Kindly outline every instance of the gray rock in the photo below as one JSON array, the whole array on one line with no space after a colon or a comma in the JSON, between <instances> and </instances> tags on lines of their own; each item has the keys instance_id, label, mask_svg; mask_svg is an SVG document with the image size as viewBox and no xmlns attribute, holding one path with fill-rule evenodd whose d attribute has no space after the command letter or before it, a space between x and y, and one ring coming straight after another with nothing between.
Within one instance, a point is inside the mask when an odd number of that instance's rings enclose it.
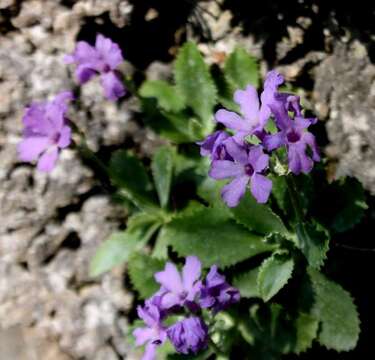
<instances>
[{"instance_id":1,"label":"gray rock","mask_svg":"<svg viewBox=\"0 0 375 360\"><path fill-rule=\"evenodd\" d=\"M56 167L50 175L38 173L32 165L19 163L15 148L21 137L23 108L31 102L45 100L60 91L77 87L70 68L62 63L63 55L73 50L78 32L86 16L100 16L108 11L114 24L121 27L127 22L132 6L125 0L105 1L81 0L70 7L57 0L34 0L19 2L19 11L8 12L15 16L5 20L16 28L1 36L0 59L0 298L0 359L29 359L57 360L78 359L123 359L130 350L124 336L128 327L125 315L132 305L132 297L123 286L123 269L119 268L98 279L91 279L88 274L89 263L98 245L110 235L125 220L124 210L112 204L108 196L93 190L96 184L92 170L84 166L76 150L70 149L63 151ZM133 136L127 125L132 122L133 112L124 100L115 104L104 99L101 88L96 81L82 87L78 100L72 105L69 117L85 131L88 142L94 151L101 146L116 146L121 144L126 136ZM11 9L16 2L2 0L0 8Z\"/></svg>"},{"instance_id":2,"label":"gray rock","mask_svg":"<svg viewBox=\"0 0 375 360\"><path fill-rule=\"evenodd\" d=\"M364 45L357 41L349 43L337 42L333 54L323 61L315 70L316 80L314 91L314 97L316 104L316 109L321 118L327 118L327 131L331 144L327 150L328 154L337 160L336 176L347 175L356 177L370 191L375 195L375 169L374 165L375 153L375 129L373 125L375 120L375 67L370 60Z\"/></svg>"}]
</instances>

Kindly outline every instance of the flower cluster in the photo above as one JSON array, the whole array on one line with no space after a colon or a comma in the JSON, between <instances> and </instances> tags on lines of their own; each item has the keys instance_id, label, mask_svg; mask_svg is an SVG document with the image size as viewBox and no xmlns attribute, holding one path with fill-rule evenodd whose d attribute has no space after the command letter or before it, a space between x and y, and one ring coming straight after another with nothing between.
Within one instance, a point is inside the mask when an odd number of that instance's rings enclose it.
<instances>
[{"instance_id":1,"label":"flower cluster","mask_svg":"<svg viewBox=\"0 0 375 360\"><path fill-rule=\"evenodd\" d=\"M69 146L71 142L71 129L66 113L68 110L67 102L73 99L73 94L69 90L58 94L53 100L48 102L34 103L27 107L23 119L24 128L23 133L23 137L17 148L19 159L25 162L30 162L37 161L37 169L44 172L49 172L53 170L61 150ZM78 81L82 84L86 82L96 74L100 74L106 98L114 101L125 94L125 89L120 76L116 69L123 59L119 46L103 36L97 35L95 47L93 47L84 41L78 42L74 54L65 56L65 62L77 64L76 74Z\"/></svg>"},{"instance_id":2,"label":"flower cluster","mask_svg":"<svg viewBox=\"0 0 375 360\"><path fill-rule=\"evenodd\" d=\"M96 38L95 46L94 47L84 41L79 41L76 46L75 51L70 55L66 55L64 59L67 64L71 64L72 63L77 65L75 73L77 79L80 84L84 84L97 74L99 74L101 79L101 83L103 87L105 96L110 100L114 101L125 95L125 88L121 80L121 76L115 69L124 61L121 50L118 45L99 33Z\"/></svg>"},{"instance_id":3,"label":"flower cluster","mask_svg":"<svg viewBox=\"0 0 375 360\"><path fill-rule=\"evenodd\" d=\"M313 118L305 118L302 113L299 97L292 94L279 92L278 88L284 81L283 77L275 71L271 71L267 75L259 101L258 93L254 86L248 85L245 90L237 90L234 95L234 101L239 105L242 116L234 112L223 109L219 110L215 116L216 121L224 125L231 132L218 131L210 135L203 141L198 143L201 147L201 155L210 157L212 161L209 176L215 179L233 179L222 190L222 198L229 207L237 207L249 184L252 194L259 204L267 202L272 188L272 182L266 175L269 168L269 159L272 151L282 147L286 149L288 156L288 165L291 172L297 175L301 173L308 173L312 170L314 161L319 161L320 157L314 136L306 129L311 125L316 123L317 119ZM265 130L271 115L277 128L276 132L272 133ZM255 138L258 145L253 144L250 140Z\"/></svg>"},{"instance_id":4,"label":"flower cluster","mask_svg":"<svg viewBox=\"0 0 375 360\"><path fill-rule=\"evenodd\" d=\"M68 91L59 93L51 102L33 103L27 108L23 117L24 128L22 141L18 145L18 155L21 161L32 162L37 160L37 169L44 172L50 172L54 167L58 157L60 150L69 146L71 142L71 129L68 124L68 120L65 114L68 109L67 102L73 99L72 93Z\"/></svg>"},{"instance_id":5,"label":"flower cluster","mask_svg":"<svg viewBox=\"0 0 375 360\"><path fill-rule=\"evenodd\" d=\"M219 274L216 266L212 266L205 280L201 282L201 264L198 258L194 256L188 256L181 275L173 263L167 263L164 270L155 274L155 279L161 286L158 292L145 302L144 306L138 306L137 311L139 316L147 326L135 329L133 333L136 339L136 346L146 345L143 360L151 360L155 358L156 347L163 344L168 338L179 353L187 354L191 352L196 353L207 346L208 338L208 328L199 314L204 309L208 309L214 314L229 307L240 300L239 291L228 284L223 276ZM169 315L181 312L182 309L190 314L183 319L168 327L164 326L164 321Z\"/></svg>"}]
</instances>

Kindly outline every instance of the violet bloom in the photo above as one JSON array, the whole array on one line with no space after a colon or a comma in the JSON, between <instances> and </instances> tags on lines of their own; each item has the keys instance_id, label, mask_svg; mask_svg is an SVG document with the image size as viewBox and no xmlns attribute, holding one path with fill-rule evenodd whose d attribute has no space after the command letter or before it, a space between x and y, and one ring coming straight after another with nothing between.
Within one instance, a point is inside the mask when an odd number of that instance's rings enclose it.
<instances>
[{"instance_id":1,"label":"violet bloom","mask_svg":"<svg viewBox=\"0 0 375 360\"><path fill-rule=\"evenodd\" d=\"M264 140L265 147L270 151L285 145L288 153L288 162L290 171L298 176L301 172L307 174L312 170L314 162L320 161L320 156L314 135L306 131L309 126L316 123L317 118L303 118L301 114L299 106L296 102L298 98L294 96L287 98L287 102L281 101L276 102L271 106L277 125L280 130L278 133L266 136ZM294 111L296 115L293 120L289 116L288 109ZM310 154L306 153L310 149Z\"/></svg>"},{"instance_id":2,"label":"violet bloom","mask_svg":"<svg viewBox=\"0 0 375 360\"><path fill-rule=\"evenodd\" d=\"M207 346L208 338L208 329L206 325L203 320L197 317L190 317L178 322L172 326L167 329L167 334L169 339L175 347L176 351L180 353L187 354L190 352L196 353L201 350Z\"/></svg>"},{"instance_id":3,"label":"violet bloom","mask_svg":"<svg viewBox=\"0 0 375 360\"><path fill-rule=\"evenodd\" d=\"M275 71L272 71L267 74L264 85L264 89L261 95L261 104L255 87L251 85L248 85L245 90L237 90L234 94L234 100L240 107L242 116L241 116L234 112L223 109L221 109L215 114L216 121L225 125L226 127L235 131L234 139L241 145L247 135L256 135L262 139L263 137L263 130L271 114L269 106L273 101L279 85L284 81L283 77Z\"/></svg>"},{"instance_id":4,"label":"violet bloom","mask_svg":"<svg viewBox=\"0 0 375 360\"><path fill-rule=\"evenodd\" d=\"M72 63L77 65L75 73L77 79L80 84L84 84L97 74L99 74L101 78L101 83L103 87L105 96L107 99L114 101L121 97L125 94L125 88L121 80L120 74L115 70L123 61L123 57L120 49L118 45L99 33L96 38L95 48L84 41L79 41L77 44L73 54L65 56L64 61L69 64Z\"/></svg>"},{"instance_id":5,"label":"violet bloom","mask_svg":"<svg viewBox=\"0 0 375 360\"><path fill-rule=\"evenodd\" d=\"M68 109L67 101L74 99L72 93L67 91L59 94L50 102L33 103L27 108L23 118L24 127L22 140L18 145L17 150L20 161L31 162L37 160L37 169L44 172L50 172L55 166L60 150L69 146L71 142L71 129L68 124L68 119L64 116Z\"/></svg>"},{"instance_id":6,"label":"violet bloom","mask_svg":"<svg viewBox=\"0 0 375 360\"><path fill-rule=\"evenodd\" d=\"M219 179L234 178L230 183L223 187L221 194L224 202L230 207L235 207L239 204L240 200L244 195L247 187L250 182L250 191L258 203L266 203L269 197L273 183L262 173L267 169L269 161L269 156L264 154L261 146L240 146L233 140L227 142L226 147L228 152L235 161L221 160L216 160L212 162L209 176L215 179Z\"/></svg>"},{"instance_id":7,"label":"violet bloom","mask_svg":"<svg viewBox=\"0 0 375 360\"><path fill-rule=\"evenodd\" d=\"M229 155L226 151L225 145L225 141L231 136L224 131L217 131L212 134L208 136L205 140L197 143L200 147L200 154L203 156L209 156L213 160L229 160L231 159Z\"/></svg>"},{"instance_id":8,"label":"violet bloom","mask_svg":"<svg viewBox=\"0 0 375 360\"><path fill-rule=\"evenodd\" d=\"M169 262L166 265L164 271L159 272L154 275L157 282L162 285L161 294L161 309L168 309L177 306L182 306L187 305L190 309L195 310L196 306L195 301L196 296L199 294L201 286L201 282L199 278L201 274L201 264L198 258L194 256L188 256L182 271L182 277L180 274L175 265Z\"/></svg>"},{"instance_id":9,"label":"violet bloom","mask_svg":"<svg viewBox=\"0 0 375 360\"><path fill-rule=\"evenodd\" d=\"M202 287L200 299L200 304L202 308L207 308L212 310L214 314L229 307L231 305L240 301L240 294L238 290L227 283L224 276L218 273L216 264L211 268L207 276L204 286Z\"/></svg>"},{"instance_id":10,"label":"violet bloom","mask_svg":"<svg viewBox=\"0 0 375 360\"><path fill-rule=\"evenodd\" d=\"M138 306L137 309L138 316L144 321L147 327L137 328L134 330L133 334L136 339L136 346L141 346L146 344L145 351L142 360L151 360L155 359L156 351L156 347L164 343L167 337L166 329L162 326L162 316L160 311L158 307L151 302L146 302L145 307Z\"/></svg>"}]
</instances>

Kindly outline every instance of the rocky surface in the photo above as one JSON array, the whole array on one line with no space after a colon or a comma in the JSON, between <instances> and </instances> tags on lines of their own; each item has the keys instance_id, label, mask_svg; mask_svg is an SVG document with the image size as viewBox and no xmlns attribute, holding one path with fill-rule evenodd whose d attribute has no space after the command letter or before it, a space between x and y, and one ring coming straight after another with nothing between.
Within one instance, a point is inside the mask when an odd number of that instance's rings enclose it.
<instances>
[{"instance_id":1,"label":"rocky surface","mask_svg":"<svg viewBox=\"0 0 375 360\"><path fill-rule=\"evenodd\" d=\"M88 277L88 264L98 245L114 230L122 224L126 215L123 209L115 206L97 184L93 170L83 164L79 154L71 149L64 151L55 170L49 176L36 172L34 166L17 162L16 145L20 139L23 107L32 101L48 98L62 90L73 89L77 97L69 115L87 136L88 144L94 151L118 148L125 142L142 154L149 155L160 141L148 130L141 127L136 119L139 105L131 96L117 103L105 101L98 81L92 81L82 87L76 85L70 69L62 63L63 55L72 51L77 38L82 38L82 28L92 41L93 34L88 34L86 24L114 32L118 39L122 39L124 29L129 25L137 2L125 0L0 0L0 350L0 359L55 360L77 359L112 360L137 357L124 336L128 330L127 315L132 306L132 296L124 286L123 271L121 267L97 280ZM246 33L247 22L237 20L244 11L236 11L235 3L245 7L244 2L219 0L200 2L187 18L187 24L173 24L167 33L174 32L171 37L183 41L182 31L187 37L196 39L208 62L221 64L236 45L243 45L260 60L263 74L276 63L287 79L300 88L304 101L326 122L330 145L326 152L337 161L337 174L355 175L370 190L375 194L375 169L373 163L375 152L374 131L371 125L375 115L375 69L365 48L359 40L334 42L332 33L316 20L326 16L314 5L304 16L279 12L267 17L261 16L252 33ZM148 8L143 1L135 18L140 21L129 33L142 29L152 32L168 17L164 4ZM150 79L169 78L172 70L163 57L149 66L145 72ZM153 43L151 54L170 45ZM122 69L126 74L133 71L133 66L126 62ZM257 28L274 35L267 38L258 35ZM137 49L138 38L133 40L132 50ZM323 39L318 45L311 41L316 38ZM281 22L284 30L282 34L278 32ZM326 17L324 23L336 23ZM175 46L168 54L176 53Z\"/></svg>"},{"instance_id":2,"label":"rocky surface","mask_svg":"<svg viewBox=\"0 0 375 360\"><path fill-rule=\"evenodd\" d=\"M114 104L104 100L99 83L94 81L84 86L79 94L70 71L62 62L63 55L73 49L83 21L88 17L99 17L106 12L116 26L124 26L131 8L127 1L46 1L1 1L0 34L0 268L0 359L52 359L120 359L131 353L125 338L127 327L126 313L131 309L132 297L123 285L123 269L117 269L100 279L91 279L88 274L88 264L98 245L124 221L124 211L112 204L107 196L97 188L92 170L84 166L78 154L73 150L64 151L54 171L49 175L36 172L35 167L17 162L16 145L20 138L23 107L32 101L45 99L64 89L76 89L78 100L69 116L86 132L90 146L95 150L102 146L117 146L130 134L148 139L133 120L132 105L127 101Z\"/></svg>"},{"instance_id":3,"label":"rocky surface","mask_svg":"<svg viewBox=\"0 0 375 360\"><path fill-rule=\"evenodd\" d=\"M374 165L375 153L375 67L370 60L366 47L358 41L348 43L340 42L335 46L333 54L325 59L315 70L316 78L314 90L314 95L316 102L316 108L319 112L321 117L327 119L327 129L330 145L327 150L329 155L337 160L337 176L344 175L354 176L359 179L366 188L375 194L375 169Z\"/></svg>"}]
</instances>

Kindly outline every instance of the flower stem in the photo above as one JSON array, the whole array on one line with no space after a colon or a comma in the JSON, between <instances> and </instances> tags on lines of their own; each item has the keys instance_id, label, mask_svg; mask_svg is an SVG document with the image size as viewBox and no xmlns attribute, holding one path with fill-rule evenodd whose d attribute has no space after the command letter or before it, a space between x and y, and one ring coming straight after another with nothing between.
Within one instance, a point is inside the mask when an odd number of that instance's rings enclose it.
<instances>
[{"instance_id":1,"label":"flower stem","mask_svg":"<svg viewBox=\"0 0 375 360\"><path fill-rule=\"evenodd\" d=\"M216 355L221 356L226 356L226 355L216 344L212 339L210 336L208 339L209 345L213 351L214 351Z\"/></svg>"},{"instance_id":2,"label":"flower stem","mask_svg":"<svg viewBox=\"0 0 375 360\"><path fill-rule=\"evenodd\" d=\"M300 201L300 196L297 190L297 188L293 177L289 175L287 176L286 177L286 182L291 201L296 217L298 223L303 223L304 216L302 208Z\"/></svg>"}]
</instances>

